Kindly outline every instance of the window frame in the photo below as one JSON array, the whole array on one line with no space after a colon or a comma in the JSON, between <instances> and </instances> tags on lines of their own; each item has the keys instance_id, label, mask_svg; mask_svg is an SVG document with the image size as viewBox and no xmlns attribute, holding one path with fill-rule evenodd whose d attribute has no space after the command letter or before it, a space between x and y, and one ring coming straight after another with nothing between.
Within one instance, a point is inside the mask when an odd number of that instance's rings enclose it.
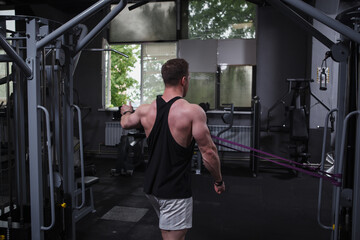
<instances>
[{"instance_id":1,"label":"window frame","mask_svg":"<svg viewBox=\"0 0 360 240\"><path fill-rule=\"evenodd\" d=\"M117 111L119 107L109 107L110 104L111 106L111 51L104 51L103 56L103 61L102 65L103 73L103 78L102 76L103 81L102 88L103 86L102 92L103 96L102 97L102 106L104 110L109 111ZM169 44L173 43L175 47L175 56L173 57L178 57L178 42L176 41L151 42L133 43L134 42L128 43L109 43L106 41L104 41L103 46L105 48L111 48L112 45L139 45L140 47L140 77L139 81L140 101L140 105L145 103L144 102L144 96L143 92L144 86L144 67L143 54L144 46L147 44L158 44L169 43ZM110 98L109 99L110 103L108 106L107 104L106 85L106 81L108 81L108 85L110 86L110 91L109 89L108 94L110 94ZM109 64L107 69L106 67L106 53L108 53L108 62Z\"/></svg>"}]
</instances>

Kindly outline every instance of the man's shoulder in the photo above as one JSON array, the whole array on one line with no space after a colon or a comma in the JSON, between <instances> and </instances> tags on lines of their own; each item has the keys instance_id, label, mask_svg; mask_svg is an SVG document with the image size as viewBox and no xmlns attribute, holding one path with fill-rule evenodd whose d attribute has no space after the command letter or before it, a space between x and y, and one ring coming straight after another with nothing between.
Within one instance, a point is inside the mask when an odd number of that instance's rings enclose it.
<instances>
[{"instance_id":1,"label":"man's shoulder","mask_svg":"<svg viewBox=\"0 0 360 240\"><path fill-rule=\"evenodd\" d=\"M187 100L183 99L179 99L179 106L182 111L184 111L184 113L187 113L191 115L196 115L201 114L203 113L203 109L198 105L197 104L189 103Z\"/></svg>"},{"instance_id":2,"label":"man's shoulder","mask_svg":"<svg viewBox=\"0 0 360 240\"><path fill-rule=\"evenodd\" d=\"M146 113L150 111L152 111L152 110L155 106L154 102L153 102L149 104L143 104L138 107L137 111L139 111L141 113Z\"/></svg>"}]
</instances>

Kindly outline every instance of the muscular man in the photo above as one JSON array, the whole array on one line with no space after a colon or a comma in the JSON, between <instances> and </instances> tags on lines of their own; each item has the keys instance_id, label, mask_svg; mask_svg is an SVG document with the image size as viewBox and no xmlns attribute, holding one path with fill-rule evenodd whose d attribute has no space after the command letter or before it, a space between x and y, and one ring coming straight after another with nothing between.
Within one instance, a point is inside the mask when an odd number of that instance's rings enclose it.
<instances>
[{"instance_id":1,"label":"muscular man","mask_svg":"<svg viewBox=\"0 0 360 240\"><path fill-rule=\"evenodd\" d=\"M217 150L211 138L206 122L206 114L200 106L189 103L182 98L186 95L189 84L189 78L188 63L182 59L171 59L163 65L161 71L165 86L164 93L150 104L143 104L134 112L131 105L122 105L121 110L121 126L125 129L137 128L142 126L148 139L149 151L149 160L145 178L144 191L155 209L159 217L159 226L164 240L179 240L184 239L188 229L192 227L192 213L193 203L191 189L191 160L193 153L193 148L196 141L203 158L204 165L209 171L214 179L214 188L216 193L220 194L225 191L225 185L222 178Z\"/></svg>"}]
</instances>

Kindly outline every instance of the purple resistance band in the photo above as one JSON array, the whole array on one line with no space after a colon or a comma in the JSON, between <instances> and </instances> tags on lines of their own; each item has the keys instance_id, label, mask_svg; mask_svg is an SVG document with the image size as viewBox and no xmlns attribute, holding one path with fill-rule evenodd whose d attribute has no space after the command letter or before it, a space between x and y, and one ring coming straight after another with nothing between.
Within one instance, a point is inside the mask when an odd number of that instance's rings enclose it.
<instances>
[{"instance_id":1,"label":"purple resistance band","mask_svg":"<svg viewBox=\"0 0 360 240\"><path fill-rule=\"evenodd\" d=\"M252 155L254 156L288 168L316 177L322 178L331 182L333 185L340 186L341 182L337 181L341 179L338 178L341 178L341 174L331 174L321 171L318 169L307 166L305 166L311 170L306 170L302 168L297 167L287 164L283 163L253 154ZM262 154L270 156L274 158L289 162L296 165L300 165L304 167L302 164L294 161L277 156L260 150L253 148L234 142L221 138L212 135L212 138L240 147ZM236 151L241 151L237 149L229 146L224 145L220 143L215 143L218 144L218 145L232 149ZM330 175L333 177L329 177L325 175L322 175L316 172L321 172L328 175Z\"/></svg>"}]
</instances>

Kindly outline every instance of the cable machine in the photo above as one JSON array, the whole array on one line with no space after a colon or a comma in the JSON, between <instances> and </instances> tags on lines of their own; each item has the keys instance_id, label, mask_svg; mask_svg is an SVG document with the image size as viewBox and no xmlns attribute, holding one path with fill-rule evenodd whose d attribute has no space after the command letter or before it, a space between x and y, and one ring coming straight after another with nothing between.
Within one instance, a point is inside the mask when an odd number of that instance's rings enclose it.
<instances>
[{"instance_id":1,"label":"cable machine","mask_svg":"<svg viewBox=\"0 0 360 240\"><path fill-rule=\"evenodd\" d=\"M325 122L325 131L326 131L330 114L337 112L337 116L335 130L336 137L334 155L335 156L334 167L335 174L341 176L342 180L339 185L333 187L333 204L331 226L325 226L320 220L322 180L320 180L319 189L319 203L318 220L321 226L326 229L332 230L332 240L345 239L360 239L360 160L360 151L359 147L360 139L360 119L358 116L360 112L359 91L358 59L360 38L359 28L360 18L359 3L355 3L356 6L338 15L335 20L329 17L319 10L300 0L267 0L272 6L290 18L297 24L302 27L327 47L331 50L325 54L326 57L330 56L335 61L339 63L338 98L338 104L337 109L330 110ZM296 12L291 8L294 8L319 21L341 34L341 40L337 43L333 42L316 29ZM325 149L323 146L322 163L324 163L325 157Z\"/></svg>"},{"instance_id":2,"label":"cable machine","mask_svg":"<svg viewBox=\"0 0 360 240\"><path fill-rule=\"evenodd\" d=\"M90 185L97 181L96 177L91 178L84 176L84 170L81 115L81 109L73 103L73 75L81 52L94 37L126 6L127 1L121 0L89 33L85 26L80 23L111 4L113 0L101 0L96 3L63 25L46 19L29 16L6 16L0 17L0 45L6 54L0 55L0 61L7 64L6 78L0 79L0 84L6 84L8 89L6 105L0 104L0 131L7 131L6 138L1 138L1 148L0 169L1 173L0 192L0 235L6 236L6 239L75 239L75 223L85 215L94 210ZM81 177L76 180L74 169L74 136L78 136L80 143L80 155ZM9 19L24 26L25 31L14 32L6 29L6 23ZM11 94L9 88L11 82L14 90Z\"/></svg>"}]
</instances>

